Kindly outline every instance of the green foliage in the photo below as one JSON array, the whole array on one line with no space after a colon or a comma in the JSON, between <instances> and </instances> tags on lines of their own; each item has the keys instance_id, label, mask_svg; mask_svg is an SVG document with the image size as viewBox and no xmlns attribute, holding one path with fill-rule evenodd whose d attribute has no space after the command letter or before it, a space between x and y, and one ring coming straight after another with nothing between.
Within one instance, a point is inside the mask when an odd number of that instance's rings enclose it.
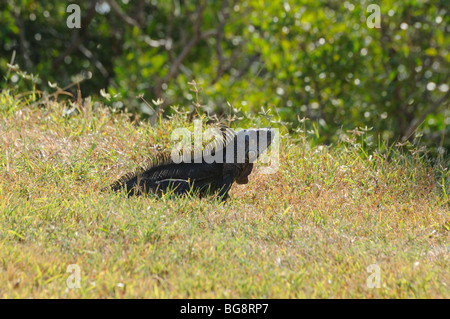
<instances>
[{"instance_id":1,"label":"green foliage","mask_svg":"<svg viewBox=\"0 0 450 319\"><path fill-rule=\"evenodd\" d=\"M153 110L137 96L143 93L148 100L163 98L165 112L172 113L168 105L178 104L191 107L195 97L187 82L194 80L202 84L201 102L207 111L227 116L232 110L228 104L245 112L255 113L270 109L277 119L292 130L303 127L296 118L310 117L320 135L320 143L337 143L351 128L368 126L373 128L369 143L379 139L392 141L419 138L421 143L430 146L435 155L450 149L449 78L450 51L448 3L443 0L413 1L378 1L381 11L381 28L368 28L366 21L370 14L367 8L371 1L310 0L296 1L155 1L126 1L94 2L81 1L82 29L67 29L66 2L23 0L19 2L10 0L0 4L1 35L0 58L0 72L6 75L13 50L17 52L16 61L24 71L40 75L39 89L45 90L48 82L56 82L63 87L75 81L78 74L87 79L80 84L83 95L99 95L102 88L113 97L107 103L116 109L125 108L146 118L156 117ZM418 127L421 137L413 135ZM16 84L9 79L8 86Z\"/></svg>"}]
</instances>

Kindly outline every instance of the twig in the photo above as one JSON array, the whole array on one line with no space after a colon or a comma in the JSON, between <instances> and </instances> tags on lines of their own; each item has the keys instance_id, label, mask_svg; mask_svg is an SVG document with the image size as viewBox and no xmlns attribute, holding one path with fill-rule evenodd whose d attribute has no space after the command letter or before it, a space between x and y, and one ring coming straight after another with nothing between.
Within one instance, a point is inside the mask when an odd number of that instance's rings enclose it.
<instances>
[{"instance_id":1,"label":"twig","mask_svg":"<svg viewBox=\"0 0 450 319\"><path fill-rule=\"evenodd\" d=\"M117 1L111 0L107 0L111 7L118 15L124 22L131 26L134 26L140 28L140 24L134 19L126 14L116 2Z\"/></svg>"},{"instance_id":2,"label":"twig","mask_svg":"<svg viewBox=\"0 0 450 319\"><path fill-rule=\"evenodd\" d=\"M71 43L67 49L63 52L56 58L52 64L51 68L54 69L64 60L64 58L70 54L77 49L86 35L87 27L93 17L95 13L95 9L97 1L92 1L91 7L89 9L86 15L82 19L81 23L82 29L75 29L72 34Z\"/></svg>"},{"instance_id":3,"label":"twig","mask_svg":"<svg viewBox=\"0 0 450 319\"><path fill-rule=\"evenodd\" d=\"M403 139L409 139L416 130L425 120L428 115L436 111L438 107L442 104L446 102L448 103L448 100L450 96L450 91L446 91L448 92L442 97L436 101L418 118L413 120L406 131L406 132L403 137Z\"/></svg>"},{"instance_id":4,"label":"twig","mask_svg":"<svg viewBox=\"0 0 450 319\"><path fill-rule=\"evenodd\" d=\"M9 77L10 72L15 60L16 55L16 51L14 50L13 50L11 59L9 65L5 80L5 85L7 84Z\"/></svg>"},{"instance_id":5,"label":"twig","mask_svg":"<svg viewBox=\"0 0 450 319\"><path fill-rule=\"evenodd\" d=\"M180 53L171 64L169 71L164 78L159 81L155 88L155 95L160 97L162 90L162 84L167 83L178 74L180 67L182 63L189 53L199 41L203 40L211 36L216 35L217 31L213 29L202 32L201 27L202 14L205 6L205 4L197 5L196 14L196 18L193 20L189 13L188 17L193 23L194 35L189 42L185 45Z\"/></svg>"},{"instance_id":6,"label":"twig","mask_svg":"<svg viewBox=\"0 0 450 319\"><path fill-rule=\"evenodd\" d=\"M109 73L103 65L93 54L93 53L82 44L79 47L79 49L87 58L93 62L96 67L100 72L103 76L105 78L109 78Z\"/></svg>"}]
</instances>

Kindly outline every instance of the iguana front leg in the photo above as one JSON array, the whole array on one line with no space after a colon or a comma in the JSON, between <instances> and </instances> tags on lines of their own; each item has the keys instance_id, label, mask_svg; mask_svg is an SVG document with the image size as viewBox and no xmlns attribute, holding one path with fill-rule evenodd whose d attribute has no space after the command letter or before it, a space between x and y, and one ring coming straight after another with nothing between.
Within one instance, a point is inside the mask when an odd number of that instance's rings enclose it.
<instances>
[{"instance_id":1,"label":"iguana front leg","mask_svg":"<svg viewBox=\"0 0 450 319\"><path fill-rule=\"evenodd\" d=\"M232 185L239 173L239 168L232 164L225 164L224 166L223 175L224 177L221 184L219 186L220 191L219 192L217 196L218 200L225 201L229 198L228 193Z\"/></svg>"},{"instance_id":2,"label":"iguana front leg","mask_svg":"<svg viewBox=\"0 0 450 319\"><path fill-rule=\"evenodd\" d=\"M223 180L221 184L219 187L220 190L217 196L217 200L218 199L221 201L226 201L229 197L228 193L234 181L234 176L230 175L227 175Z\"/></svg>"}]
</instances>

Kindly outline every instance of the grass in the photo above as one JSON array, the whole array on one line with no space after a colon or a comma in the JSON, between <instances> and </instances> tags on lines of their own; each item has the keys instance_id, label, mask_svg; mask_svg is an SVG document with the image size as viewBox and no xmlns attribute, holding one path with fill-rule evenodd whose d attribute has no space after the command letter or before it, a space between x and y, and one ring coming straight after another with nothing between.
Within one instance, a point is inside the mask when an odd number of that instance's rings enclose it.
<instances>
[{"instance_id":1,"label":"grass","mask_svg":"<svg viewBox=\"0 0 450 319\"><path fill-rule=\"evenodd\" d=\"M273 175L263 175L258 168L251 174L249 185L233 185L230 202L222 204L210 198L138 197L127 198L121 194L98 192L101 188L130 170L160 149L170 147L170 133L174 128L190 125L182 116L161 120L152 125L130 121L127 115L112 113L107 109L87 101L78 114L66 117L63 103L47 102L44 108L35 106L24 98L18 99L4 91L0 96L0 280L0 297L7 298L320 298L450 298L449 222L450 218L447 188L448 171L427 165L420 155L405 154L393 147L383 151L368 152L353 141L330 147L310 147L304 138L283 137L280 153L280 169ZM74 278L67 266L75 264L81 271L80 288L69 289L67 282ZM367 283L372 273L367 270L373 263L379 266L380 288L370 288Z\"/></svg>"}]
</instances>

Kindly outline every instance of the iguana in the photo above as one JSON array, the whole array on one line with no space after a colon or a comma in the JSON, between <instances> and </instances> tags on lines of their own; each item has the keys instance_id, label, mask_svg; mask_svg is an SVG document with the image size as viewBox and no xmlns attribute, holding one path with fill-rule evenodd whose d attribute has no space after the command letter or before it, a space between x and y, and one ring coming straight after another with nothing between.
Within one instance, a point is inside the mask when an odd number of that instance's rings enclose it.
<instances>
[{"instance_id":1,"label":"iguana","mask_svg":"<svg viewBox=\"0 0 450 319\"><path fill-rule=\"evenodd\" d=\"M253 164L256 160L270 145L274 137L274 131L270 129L249 129L236 132L228 128L221 128L222 138L218 142L209 144L200 154L194 150L190 161L175 161L166 154L155 159L149 164L131 173L125 175L102 191L109 189L116 191L125 190L129 196L152 192L165 192L170 189L176 194L186 194L190 192L197 194L201 197L205 195L217 192L217 197L222 200L226 200L230 189L233 183L248 184L248 178L253 168Z\"/></svg>"}]
</instances>

